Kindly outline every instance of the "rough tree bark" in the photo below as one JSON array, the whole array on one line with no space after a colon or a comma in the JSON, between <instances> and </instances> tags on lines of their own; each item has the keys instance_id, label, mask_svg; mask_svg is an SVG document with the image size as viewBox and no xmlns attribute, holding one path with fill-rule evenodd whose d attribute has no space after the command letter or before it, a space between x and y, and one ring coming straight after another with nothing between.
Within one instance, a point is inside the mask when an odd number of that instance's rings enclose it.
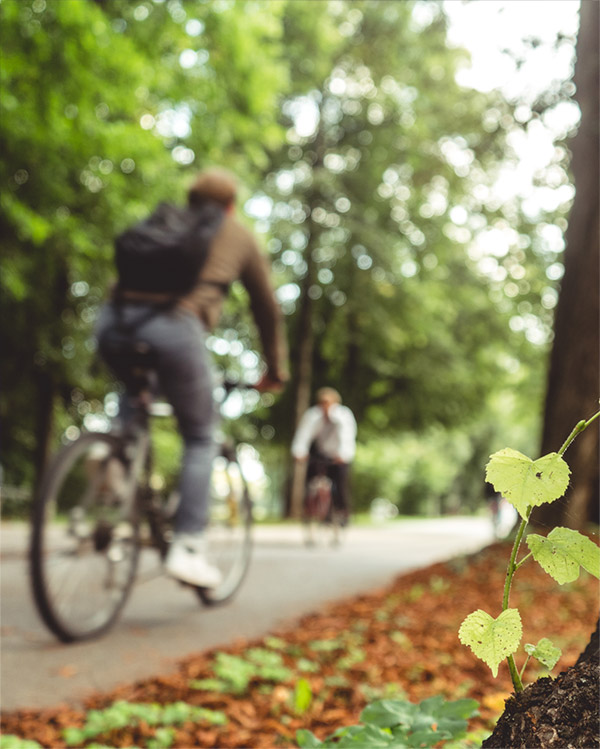
<instances>
[{"instance_id":1,"label":"rough tree bark","mask_svg":"<svg viewBox=\"0 0 600 749\"><path fill-rule=\"evenodd\" d=\"M319 235L319 227L315 225L311 217L312 211L320 202L320 196L312 192L307 197L309 216L306 223L308 227L308 240L304 255L307 270L301 286L300 311L295 346L292 352L294 377L294 422L293 427L295 431L303 414L310 407L314 350L313 307L314 303L309 292L315 280L315 264L313 258ZM289 494L287 505L287 516L294 518L301 518L306 474L306 464L292 461L290 469ZM323 128L323 118L321 117L319 126L313 145L315 155L313 163L313 173L323 167L325 135Z\"/></svg>"},{"instance_id":2,"label":"rough tree bark","mask_svg":"<svg viewBox=\"0 0 600 749\"><path fill-rule=\"evenodd\" d=\"M35 445L33 458L35 470L34 491L38 489L50 452L51 439L53 428L53 419L55 384L50 373L37 369L33 373L33 380L35 384L37 403L35 415Z\"/></svg>"},{"instance_id":3,"label":"rough tree bark","mask_svg":"<svg viewBox=\"0 0 600 749\"><path fill-rule=\"evenodd\" d=\"M592 749L600 746L600 717L598 709L598 696L600 692L600 669L597 627L590 640L589 644L575 665L560 674L555 680L549 677L539 679L518 695L510 697L506 703L506 708L493 733L481 746L485 749L534 749L541 746L545 749L566 748Z\"/></svg>"},{"instance_id":4,"label":"rough tree bark","mask_svg":"<svg viewBox=\"0 0 600 749\"><path fill-rule=\"evenodd\" d=\"M301 296L301 305L296 336L297 341L295 353L294 407L294 432L297 427L302 416L310 404L310 399L312 376L312 365L314 346L314 335L312 323L312 314L313 302L308 292L313 281L314 272L313 268L311 242L309 241L306 254L307 272L303 280ZM293 518L300 518L302 514L302 507L306 470L305 464L293 461L291 465L289 486L290 490L288 515Z\"/></svg>"},{"instance_id":5,"label":"rough tree bark","mask_svg":"<svg viewBox=\"0 0 600 749\"><path fill-rule=\"evenodd\" d=\"M566 236L565 271L555 321L555 336L550 366L542 443L542 454L557 450L579 419L591 417L598 410L599 318L598 290L599 224L599 60L598 56L599 2L583 0L574 79L577 86L577 97L582 113L580 128L572 143L572 171L577 191ZM599 626L575 665L560 674L556 679L542 678L508 700L492 736L482 743L485 749L524 749L566 747L589 749L600 746L600 718L598 707L600 677ZM556 502L539 509L532 518L533 523L581 528L598 513L598 427L597 422L577 438L566 455L573 473L571 489L563 503Z\"/></svg>"},{"instance_id":6,"label":"rough tree bark","mask_svg":"<svg viewBox=\"0 0 600 749\"><path fill-rule=\"evenodd\" d=\"M554 323L554 342L550 362L541 451L542 455L557 450L578 420L591 417L598 409L599 385L599 209L599 94L600 88L598 46L599 42L599 3L591 0L582 0L574 79L577 89L576 97L582 112L580 127L572 142L572 171L576 192L566 234L565 269ZM599 487L598 453L599 449L599 428L597 422L580 436L569 449L566 457L572 471L572 483L564 501L541 507L532 515L532 522L547 526L563 525L580 530L590 520L598 521Z\"/></svg>"}]
</instances>

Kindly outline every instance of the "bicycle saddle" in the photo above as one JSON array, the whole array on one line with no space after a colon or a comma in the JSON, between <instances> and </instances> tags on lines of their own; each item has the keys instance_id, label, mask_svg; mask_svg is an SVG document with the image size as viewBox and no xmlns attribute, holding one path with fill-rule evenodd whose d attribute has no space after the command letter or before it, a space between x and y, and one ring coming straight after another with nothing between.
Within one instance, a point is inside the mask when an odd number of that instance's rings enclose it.
<instances>
[{"instance_id":1,"label":"bicycle saddle","mask_svg":"<svg viewBox=\"0 0 600 749\"><path fill-rule=\"evenodd\" d=\"M105 343L105 356L107 353L113 363L118 361L119 375L129 392L134 395L150 388L153 378L153 374L156 370L158 365L158 354L149 344L143 341L134 341L114 337Z\"/></svg>"}]
</instances>

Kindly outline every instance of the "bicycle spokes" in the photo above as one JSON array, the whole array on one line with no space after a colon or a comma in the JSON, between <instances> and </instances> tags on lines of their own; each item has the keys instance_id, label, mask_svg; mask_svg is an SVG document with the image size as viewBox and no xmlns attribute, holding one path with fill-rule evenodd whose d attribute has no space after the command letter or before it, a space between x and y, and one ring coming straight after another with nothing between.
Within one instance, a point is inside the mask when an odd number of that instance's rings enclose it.
<instances>
[{"instance_id":1,"label":"bicycle spokes","mask_svg":"<svg viewBox=\"0 0 600 749\"><path fill-rule=\"evenodd\" d=\"M138 530L137 509L129 488L127 463L118 456L118 441L108 435L87 434L63 450L45 476L35 509L31 552L32 574L36 603L46 623L61 639L69 641L93 636L105 630L111 624L126 599L135 571L138 553Z\"/></svg>"}]
</instances>

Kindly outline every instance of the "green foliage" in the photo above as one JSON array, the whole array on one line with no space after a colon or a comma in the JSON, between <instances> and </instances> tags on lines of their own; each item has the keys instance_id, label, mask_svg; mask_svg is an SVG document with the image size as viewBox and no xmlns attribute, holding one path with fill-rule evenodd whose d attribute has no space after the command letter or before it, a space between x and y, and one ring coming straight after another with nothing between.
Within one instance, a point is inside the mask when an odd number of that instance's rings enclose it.
<instances>
[{"instance_id":1,"label":"green foliage","mask_svg":"<svg viewBox=\"0 0 600 749\"><path fill-rule=\"evenodd\" d=\"M486 480L493 485L495 490L510 501L522 517L526 517L530 507L552 502L563 495L569 484L570 468L558 453L551 453L534 461L517 451L510 448L506 448L493 454L486 469Z\"/></svg>"},{"instance_id":2,"label":"green foliage","mask_svg":"<svg viewBox=\"0 0 600 749\"><path fill-rule=\"evenodd\" d=\"M299 714L303 714L308 711L312 703L313 697L312 689L310 684L305 678L300 678L295 685L292 697L292 705L295 712Z\"/></svg>"},{"instance_id":3,"label":"green foliage","mask_svg":"<svg viewBox=\"0 0 600 749\"><path fill-rule=\"evenodd\" d=\"M554 528L546 538L532 533L526 539L531 552L517 563L518 551L533 507L559 499L566 490L569 482L570 469L562 457L575 438L600 417L599 411L589 419L579 421L557 453L551 453L534 461L515 450L507 448L492 455L486 469L486 479L517 508L522 519L514 541L506 576L501 615L495 620L481 609L471 614L462 622L459 631L459 640L471 648L474 654L489 665L495 678L500 661L506 656L515 692L523 691L521 677L530 656L534 656L548 668L553 668L562 653L545 637L536 646L529 644L525 645L527 657L520 674L517 670L513 655L520 644L522 628L519 610L509 608L509 597L515 571L531 556L561 585L578 579L582 567L600 580L600 548L592 541L576 531L561 527Z\"/></svg>"},{"instance_id":4,"label":"green foliage","mask_svg":"<svg viewBox=\"0 0 600 749\"><path fill-rule=\"evenodd\" d=\"M244 179L265 163L265 147L275 147L283 135L274 118L277 92L287 85L286 65L280 59L278 8L263 14L258 5L187 3L186 10L158 2L138 7L121 0L99 3L70 0L42 4L29 0L4 0L2 7L3 47L1 81L0 145L2 149L0 223L4 245L0 286L1 314L12 323L5 328L3 345L12 354L0 363L3 385L0 409L3 424L5 481L16 486L32 483L35 453L40 461L52 429L55 412L68 411L68 418L79 427L88 413L101 412L106 391L106 371L91 365L94 354L92 327L113 278L112 241L118 230L149 212L160 199L183 199L184 183L197 167L216 162L232 167ZM72 394L82 391L93 408L84 413ZM58 437L65 425L63 418L54 426Z\"/></svg>"},{"instance_id":5,"label":"green foliage","mask_svg":"<svg viewBox=\"0 0 600 749\"><path fill-rule=\"evenodd\" d=\"M462 643L470 647L474 654L488 665L496 678L498 671L498 667L502 660L518 650L522 635L522 625L520 615L517 609L506 609L495 619L482 610L478 610L470 615L463 621L459 630L459 638Z\"/></svg>"},{"instance_id":6,"label":"green foliage","mask_svg":"<svg viewBox=\"0 0 600 749\"><path fill-rule=\"evenodd\" d=\"M432 747L448 740L460 738L466 733L467 720L477 714L478 702L467 699L448 702L438 695L416 704L403 700L381 700L368 705L360 715L361 725L345 727L337 730L323 741L319 741L309 730L299 730L296 736L299 747L357 747L362 746L383 747L387 746L402 749L410 747Z\"/></svg>"},{"instance_id":7,"label":"green foliage","mask_svg":"<svg viewBox=\"0 0 600 749\"><path fill-rule=\"evenodd\" d=\"M157 3L2 0L3 53L0 71L1 230L3 238L0 314L12 323L4 330L0 408L4 437L3 467L7 484L30 487L48 447L56 446L68 425L86 428L104 414L105 398L116 388L95 360L92 327L114 276L111 241L115 233L150 210L161 199L180 200L195 169L218 162L241 176L241 205L255 219L251 198L267 198L272 210L254 226L268 248L287 321L295 378L299 353L308 332L315 337L310 363L314 385L335 383L358 417L360 439L382 438L372 485L406 512L436 509L458 498L474 506L482 483L472 467L482 445L464 447L457 430L493 423L491 408L512 434L534 435L540 412L527 415L522 403L541 402L551 296L556 285L544 271L558 259L546 233L562 230L567 204L542 213L534 224L524 216L517 199L495 200L491 187L500 170L513 159L505 140L521 129L511 106L496 92L485 94L460 87L454 78L466 52L447 46L443 4L431 1L424 21L420 3L322 2L226 2ZM259 407L240 427L251 443L263 441L285 450L293 429L294 391L291 386L271 412ZM234 287L218 335L242 344L243 353L225 357L234 371L245 371L243 354L256 348L256 333L245 310L245 295ZM385 442L399 441L416 430L425 436L421 445L409 444L401 475L390 469ZM567 183L566 150L557 149L549 174L538 174L539 184ZM356 474L359 507L369 503L368 450ZM541 339L528 340L525 322L542 331ZM498 253L487 249L495 236L507 241ZM435 467L428 442L441 446ZM485 441L485 455L493 450L494 434ZM447 430L447 445L432 429ZM165 449L176 455L174 443L167 438Z\"/></svg>"},{"instance_id":8,"label":"green foliage","mask_svg":"<svg viewBox=\"0 0 600 749\"><path fill-rule=\"evenodd\" d=\"M159 481L161 490L167 492L175 489L180 467L180 460L182 452L182 442L172 418L164 419L151 419L151 432L153 447L153 469L155 477Z\"/></svg>"},{"instance_id":9,"label":"green foliage","mask_svg":"<svg viewBox=\"0 0 600 749\"><path fill-rule=\"evenodd\" d=\"M594 576L600 579L600 548L588 538L574 530L562 527L552 529L546 538L535 534L530 534L526 540L534 558L547 573L561 585L567 583L575 581L579 576L581 567Z\"/></svg>"},{"instance_id":10,"label":"green foliage","mask_svg":"<svg viewBox=\"0 0 600 749\"><path fill-rule=\"evenodd\" d=\"M146 742L147 749L167 749L172 746L175 740L175 730L171 727L163 727L156 730L154 738L148 739Z\"/></svg>"},{"instance_id":11,"label":"green foliage","mask_svg":"<svg viewBox=\"0 0 600 749\"><path fill-rule=\"evenodd\" d=\"M214 667L215 679L193 680L189 683L192 688L226 692L232 692L238 694L245 692L252 681L258 679L268 681L289 681L294 673L284 665L282 657L279 653L262 648L251 648L245 653L245 657L236 656L221 652L217 654Z\"/></svg>"},{"instance_id":12,"label":"green foliage","mask_svg":"<svg viewBox=\"0 0 600 749\"><path fill-rule=\"evenodd\" d=\"M64 730L64 740L68 746L79 745L94 737L116 730L137 725L142 722L156 729L153 736L146 745L150 749L171 746L173 733L168 727L190 721L200 722L215 725L224 725L228 720L223 713L179 702L163 705L152 703L132 703L124 701L117 701L104 710L92 710L87 713L85 725L81 728L68 728Z\"/></svg>"},{"instance_id":13,"label":"green foliage","mask_svg":"<svg viewBox=\"0 0 600 749\"><path fill-rule=\"evenodd\" d=\"M460 498L456 490L461 468L468 462L475 447L466 435L457 431L437 429L432 429L420 434L402 433L393 436L371 435L359 444L352 471L352 484L353 506L358 510L367 510L375 498L384 497L396 505L402 515L423 514L436 514L448 504L460 502L462 506L476 506L480 501L481 490L478 485L472 496L465 496L466 492L460 492Z\"/></svg>"},{"instance_id":14,"label":"green foliage","mask_svg":"<svg viewBox=\"0 0 600 749\"><path fill-rule=\"evenodd\" d=\"M23 739L14 735L6 734L0 736L0 749L44 749L37 741Z\"/></svg>"},{"instance_id":15,"label":"green foliage","mask_svg":"<svg viewBox=\"0 0 600 749\"><path fill-rule=\"evenodd\" d=\"M524 644L524 650L529 656L533 657L549 670L552 670L562 655L561 649L557 647L547 638L541 638L536 646L530 643Z\"/></svg>"},{"instance_id":16,"label":"green foliage","mask_svg":"<svg viewBox=\"0 0 600 749\"><path fill-rule=\"evenodd\" d=\"M488 96L458 88L452 74L463 59L463 52L445 47L445 21L440 6L432 3L429 23L415 23L412 3L355 3L314 8L312 22L302 18L302 4L289 4L285 14L287 47L295 58L296 83L283 106L291 147L273 156L276 168L267 177L266 191L275 203L269 221L277 238L270 243L277 271L297 297L283 305L289 315L292 346L299 353L314 337L313 372L315 385L336 381L358 417L361 429L383 432L462 424L481 410L482 402L512 379L510 359L518 349L527 360L527 342L509 333L511 350L505 348L508 319L514 314L513 301L503 298L502 287L481 273L477 259L465 261L464 241L502 226L502 212L473 197L494 172L498 157L505 156L504 137L515 124L509 107L494 94ZM455 146L469 157L470 169L457 168L444 152ZM302 104L314 110L315 130L301 127L297 113ZM452 209L460 205L465 211L464 231L453 224ZM483 133L481 123L492 110L502 122ZM320 48L314 42L327 33L330 45ZM530 278L536 286L540 282L532 261ZM281 404L281 429L285 429L284 413L290 404ZM532 228L520 223L518 230L524 237ZM499 265L512 265L511 250ZM541 361L527 361L535 369Z\"/></svg>"}]
</instances>

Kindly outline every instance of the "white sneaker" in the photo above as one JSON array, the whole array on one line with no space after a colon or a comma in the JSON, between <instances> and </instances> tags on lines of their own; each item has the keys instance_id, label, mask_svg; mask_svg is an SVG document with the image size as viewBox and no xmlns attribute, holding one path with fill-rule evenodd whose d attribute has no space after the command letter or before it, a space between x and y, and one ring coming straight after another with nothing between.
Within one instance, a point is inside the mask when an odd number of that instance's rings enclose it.
<instances>
[{"instance_id":1,"label":"white sneaker","mask_svg":"<svg viewBox=\"0 0 600 749\"><path fill-rule=\"evenodd\" d=\"M201 534L177 534L173 540L169 549L165 562L165 568L168 574L181 581L195 586L211 588L217 587L222 582L222 576L220 571L208 561L205 550L206 546Z\"/></svg>"}]
</instances>

